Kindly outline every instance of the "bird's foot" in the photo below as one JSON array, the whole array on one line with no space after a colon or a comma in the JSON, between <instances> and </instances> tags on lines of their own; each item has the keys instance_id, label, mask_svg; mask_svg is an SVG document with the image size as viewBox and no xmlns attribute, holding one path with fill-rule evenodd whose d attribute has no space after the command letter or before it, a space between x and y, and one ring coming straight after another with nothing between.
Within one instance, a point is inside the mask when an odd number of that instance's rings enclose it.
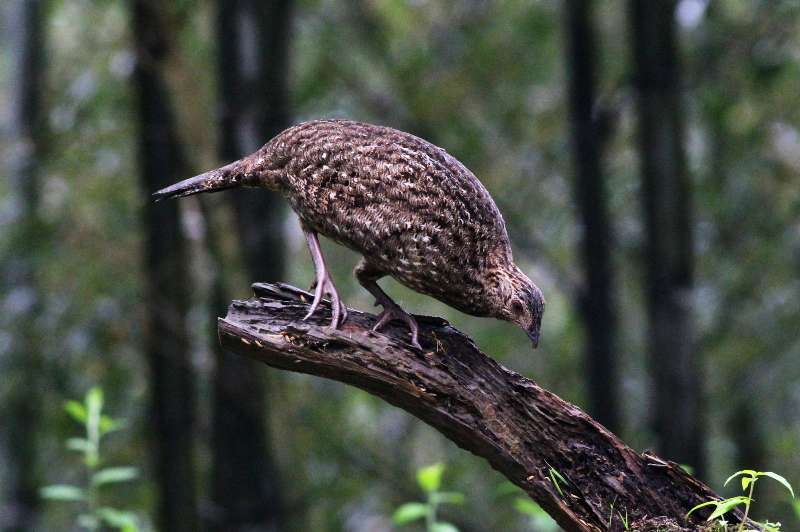
<instances>
[{"instance_id":1,"label":"bird's foot","mask_svg":"<svg viewBox=\"0 0 800 532\"><path fill-rule=\"evenodd\" d=\"M418 334L419 328L415 318L405 311L398 305L391 301L377 301L376 303L384 306L383 311L379 314L377 322L372 330L378 332L387 324L391 321L396 320L404 321L409 327L411 336L411 344L418 349L422 349L418 339Z\"/></svg>"},{"instance_id":2,"label":"bird's foot","mask_svg":"<svg viewBox=\"0 0 800 532\"><path fill-rule=\"evenodd\" d=\"M319 279L319 276L311 287L314 289L314 299L308 313L303 319L304 321L311 317L319 305L324 295L328 295L331 300L332 314L331 327L337 329L347 320L348 314L347 307L341 299L329 275L326 270Z\"/></svg>"}]
</instances>

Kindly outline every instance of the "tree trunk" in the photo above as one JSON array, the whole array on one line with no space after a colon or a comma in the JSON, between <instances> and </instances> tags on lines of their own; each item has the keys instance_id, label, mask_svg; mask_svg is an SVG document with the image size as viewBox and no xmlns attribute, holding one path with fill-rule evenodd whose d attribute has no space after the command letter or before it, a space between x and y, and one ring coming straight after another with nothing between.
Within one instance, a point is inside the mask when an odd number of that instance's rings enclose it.
<instances>
[{"instance_id":1,"label":"tree trunk","mask_svg":"<svg viewBox=\"0 0 800 532\"><path fill-rule=\"evenodd\" d=\"M36 436L40 430L42 358L38 322L41 295L36 280L36 264L43 249L41 222L38 215L39 193L39 163L43 149L41 105L43 81L42 55L43 47L41 2L37 0L16 0L7 8L9 15L9 42L14 59L11 75L11 118L9 130L12 145L8 177L13 213L4 231L8 244L0 271L3 292L2 301L3 314L0 323L11 335L12 340L8 350L8 362L4 363L4 378L9 386L0 403L5 426L13 429L0 431L0 449L3 453L4 478L0 479L2 502L0 506L0 529L20 532L34 529L39 502L38 491L41 478L38 474Z\"/></svg>"},{"instance_id":2,"label":"tree trunk","mask_svg":"<svg viewBox=\"0 0 800 532\"><path fill-rule=\"evenodd\" d=\"M264 2L256 0L218 1L217 30L219 46L220 104L221 112L220 157L226 161L237 159L254 151L288 125L288 51L291 2L287 0ZM210 525L212 530L281 530L284 521L281 485L270 447L270 440L265 421L268 415L265 386L260 374L252 369L252 362L218 350L214 387L212 491L215 508ZM283 202L271 191L250 189L245 191L232 191L229 196L233 202L242 256L248 274L252 279L267 280L279 279L284 271Z\"/></svg>"},{"instance_id":3,"label":"tree trunk","mask_svg":"<svg viewBox=\"0 0 800 532\"><path fill-rule=\"evenodd\" d=\"M604 181L601 168L601 155L602 143L594 117L596 101L594 73L594 53L596 46L591 23L591 0L568 0L565 5L568 61L569 69L569 96L572 146L575 172L574 193L578 205L581 229L581 253L585 278L578 295L579 309L586 329L585 368L587 382L589 413L612 430L618 430L620 423L618 396L619 389L616 354L614 347L616 324L613 300L613 287L610 255L612 242Z\"/></svg>"},{"instance_id":4,"label":"tree trunk","mask_svg":"<svg viewBox=\"0 0 800 532\"><path fill-rule=\"evenodd\" d=\"M704 413L701 406L703 393L702 364L697 357L691 312L693 277L693 242L691 228L690 184L687 174L683 141L683 121L678 53L675 34L675 1L654 2L630 0L631 40L635 62L635 86L638 97L640 121L639 131L642 172L642 190L645 224L646 296L649 319L649 353L653 384L653 426L661 453L672 460L691 465L701 476L704 470Z\"/></svg>"},{"instance_id":5,"label":"tree trunk","mask_svg":"<svg viewBox=\"0 0 800 532\"><path fill-rule=\"evenodd\" d=\"M150 369L151 396L152 446L158 489L157 529L172 532L193 532L198 529L197 515L193 440L194 418L194 377L186 327L190 282L186 274L188 269L185 239L182 233L179 206L176 202L153 203L149 197L152 192L185 177L187 172L181 156L175 121L163 72L168 53L169 41L163 4L154 0L132 0L133 26L136 54L135 82L138 94L139 134L139 161L144 204L145 288L146 322L144 345Z\"/></svg>"},{"instance_id":6,"label":"tree trunk","mask_svg":"<svg viewBox=\"0 0 800 532\"><path fill-rule=\"evenodd\" d=\"M525 491L567 531L622 531L626 519L630 530L666 531L703 530L703 520L711 511L701 510L686 518L689 508L719 496L675 464L648 453L638 454L600 424L580 410L481 353L472 341L441 319L418 316L422 352L409 346L404 324L390 325L384 334L371 331L377 317L351 309L347 323L337 331L328 326L330 307L326 301L310 320L303 319L313 295L286 285L256 284L256 298L233 302L226 317L218 322L222 347L281 369L317 375L354 385L416 416L465 449L487 460L491 466ZM729 519L741 519L741 513L734 513Z\"/></svg>"}]
</instances>

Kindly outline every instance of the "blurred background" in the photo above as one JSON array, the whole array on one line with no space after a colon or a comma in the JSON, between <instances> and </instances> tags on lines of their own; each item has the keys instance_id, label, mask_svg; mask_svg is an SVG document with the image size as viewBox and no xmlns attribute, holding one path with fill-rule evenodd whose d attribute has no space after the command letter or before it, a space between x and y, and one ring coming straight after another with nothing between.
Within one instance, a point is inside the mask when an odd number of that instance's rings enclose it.
<instances>
[{"instance_id":1,"label":"blurred background","mask_svg":"<svg viewBox=\"0 0 800 532\"><path fill-rule=\"evenodd\" d=\"M250 153L289 124L320 117L347 117L401 128L440 145L466 164L487 186L504 214L517 260L548 297L541 347L533 352L524 334L508 323L468 317L385 279L386 290L411 312L444 316L475 339L489 355L590 412L637 450L651 449L686 466L718 491L729 474L744 468L776 471L800 486L800 3L792 0L573 0L216 0L7 0L0 4L0 168L0 530L72 530L81 504L41 499L42 485L85 483L86 466L63 442L82 434L62 406L97 385L105 390L105 411L127 424L104 439L101 463L138 467L138 478L102 488L103 503L132 511L144 531L393 531L392 514L399 504L422 497L414 477L419 466L446 463L443 486L464 493L466 502L440 511L463 531L554 529L521 509L497 473L414 418L358 390L320 379L277 371L218 351L214 324L232 298L249 297L251 281L280 281L307 287L314 273L297 221L282 199L261 191L233 192L153 205L148 196L156 189ZM323 241L338 287L348 305L369 310L373 300L351 277L356 255ZM800 521L786 495L764 484L754 514L796 530Z\"/></svg>"}]
</instances>

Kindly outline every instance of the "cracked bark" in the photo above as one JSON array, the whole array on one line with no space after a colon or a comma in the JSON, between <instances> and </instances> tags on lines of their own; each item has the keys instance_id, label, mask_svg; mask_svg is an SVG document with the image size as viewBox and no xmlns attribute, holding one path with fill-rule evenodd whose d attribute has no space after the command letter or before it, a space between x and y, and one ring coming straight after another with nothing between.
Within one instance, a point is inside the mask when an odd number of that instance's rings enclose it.
<instances>
[{"instance_id":1,"label":"cracked bark","mask_svg":"<svg viewBox=\"0 0 800 532\"><path fill-rule=\"evenodd\" d=\"M483 354L469 338L439 318L419 317L422 352L410 346L406 329L390 325L382 334L370 331L376 317L353 309L341 331L327 328L329 306L325 305L309 321L303 321L311 295L285 284L254 284L255 298L232 302L226 317L219 320L218 328L221 345L233 353L246 356L276 368L319 376L354 385L416 416L465 449L482 458L536 501L567 531L622 530L621 517L627 514L632 530L702 530L705 511L696 512L687 522L684 515L695 505L718 497L712 490L679 467L652 454L636 452L583 411ZM551 467L568 480L557 488L550 479Z\"/></svg>"}]
</instances>

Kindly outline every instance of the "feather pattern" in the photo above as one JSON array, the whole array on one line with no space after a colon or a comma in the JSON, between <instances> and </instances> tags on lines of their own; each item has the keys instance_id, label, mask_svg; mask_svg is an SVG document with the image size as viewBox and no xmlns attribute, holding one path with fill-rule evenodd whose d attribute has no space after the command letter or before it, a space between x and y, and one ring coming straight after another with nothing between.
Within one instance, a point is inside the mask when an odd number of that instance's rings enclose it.
<instances>
[{"instance_id":1,"label":"feather pattern","mask_svg":"<svg viewBox=\"0 0 800 532\"><path fill-rule=\"evenodd\" d=\"M475 315L489 315L491 311L486 302L487 290L491 290L491 269L511 264L511 249L502 215L486 189L466 167L443 149L413 135L390 128L345 120L318 120L291 127L267 143L256 155L266 180L261 184L283 192L304 226L326 236L362 254L373 269L392 276L411 289L429 295L465 312Z\"/></svg>"}]
</instances>

